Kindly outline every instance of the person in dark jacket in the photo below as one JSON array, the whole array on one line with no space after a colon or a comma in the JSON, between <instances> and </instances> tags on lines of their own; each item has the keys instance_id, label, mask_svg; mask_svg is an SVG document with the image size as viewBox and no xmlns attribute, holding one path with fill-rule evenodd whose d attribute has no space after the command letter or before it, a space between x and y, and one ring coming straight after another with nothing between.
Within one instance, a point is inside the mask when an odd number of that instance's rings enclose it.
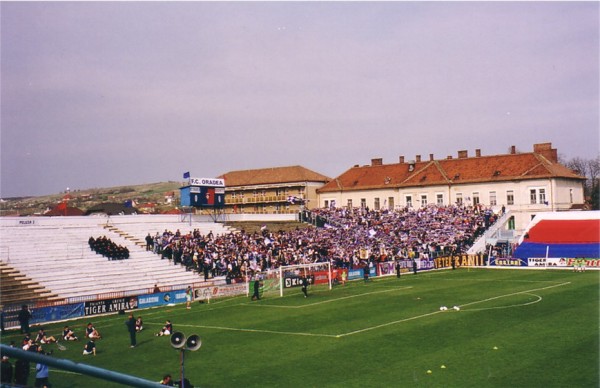
<instances>
[{"instance_id":1,"label":"person in dark jacket","mask_svg":"<svg viewBox=\"0 0 600 388\"><path fill-rule=\"evenodd\" d=\"M29 322L32 317L32 315L27 305L22 305L22 308L18 315L18 320L20 324L20 330L21 334L25 333L29 335L30 333Z\"/></svg>"},{"instance_id":2,"label":"person in dark jacket","mask_svg":"<svg viewBox=\"0 0 600 388\"><path fill-rule=\"evenodd\" d=\"M130 347L133 348L137 345L136 340L136 321L133 315L133 314L130 313L128 319L125 323L129 332L130 338Z\"/></svg>"}]
</instances>

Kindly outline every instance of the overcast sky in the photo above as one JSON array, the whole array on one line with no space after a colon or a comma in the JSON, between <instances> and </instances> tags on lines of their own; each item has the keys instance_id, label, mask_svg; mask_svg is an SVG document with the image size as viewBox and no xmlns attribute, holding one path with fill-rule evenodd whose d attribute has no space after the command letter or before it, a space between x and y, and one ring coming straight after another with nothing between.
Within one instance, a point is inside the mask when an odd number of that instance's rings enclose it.
<instances>
[{"instance_id":1,"label":"overcast sky","mask_svg":"<svg viewBox=\"0 0 600 388\"><path fill-rule=\"evenodd\" d=\"M52 194L65 190L182 180L185 170L195 177L215 177L228 171L298 165L334 178L356 164L369 164L372 158L383 158L383 163L397 163L401 154L408 160L420 154L427 160L431 152L439 160L459 151L480 149L483 155L505 154L511 145L530 153L534 143L551 142L561 156L591 159L599 155L599 2L348 2L98 2L1 2L1 197Z\"/></svg>"}]
</instances>

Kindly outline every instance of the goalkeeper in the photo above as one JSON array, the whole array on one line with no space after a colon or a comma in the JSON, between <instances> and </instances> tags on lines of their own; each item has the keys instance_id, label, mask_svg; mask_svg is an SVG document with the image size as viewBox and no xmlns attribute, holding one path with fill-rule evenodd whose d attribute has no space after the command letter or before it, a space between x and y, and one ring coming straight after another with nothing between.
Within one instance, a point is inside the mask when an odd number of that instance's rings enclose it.
<instances>
[{"instance_id":1,"label":"goalkeeper","mask_svg":"<svg viewBox=\"0 0 600 388\"><path fill-rule=\"evenodd\" d=\"M305 274L302 278L302 292L304 293L304 297L307 298L308 296L307 291L308 287L308 283L309 283L307 278Z\"/></svg>"}]
</instances>

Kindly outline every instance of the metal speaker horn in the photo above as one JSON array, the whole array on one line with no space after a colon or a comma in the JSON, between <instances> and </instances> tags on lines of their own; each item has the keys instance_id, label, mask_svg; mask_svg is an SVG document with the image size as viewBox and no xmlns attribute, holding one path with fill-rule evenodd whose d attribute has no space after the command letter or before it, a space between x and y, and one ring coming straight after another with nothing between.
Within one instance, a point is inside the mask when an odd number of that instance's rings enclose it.
<instances>
[{"instance_id":1,"label":"metal speaker horn","mask_svg":"<svg viewBox=\"0 0 600 388\"><path fill-rule=\"evenodd\" d=\"M185 345L186 341L186 338L184 334L180 332L176 332L171 335L170 340L171 346L175 348L181 348Z\"/></svg>"},{"instance_id":2,"label":"metal speaker horn","mask_svg":"<svg viewBox=\"0 0 600 388\"><path fill-rule=\"evenodd\" d=\"M202 342L199 336L195 334L194 334L190 336L189 336L186 342L186 346L188 350L194 351L198 350L201 346Z\"/></svg>"}]
</instances>

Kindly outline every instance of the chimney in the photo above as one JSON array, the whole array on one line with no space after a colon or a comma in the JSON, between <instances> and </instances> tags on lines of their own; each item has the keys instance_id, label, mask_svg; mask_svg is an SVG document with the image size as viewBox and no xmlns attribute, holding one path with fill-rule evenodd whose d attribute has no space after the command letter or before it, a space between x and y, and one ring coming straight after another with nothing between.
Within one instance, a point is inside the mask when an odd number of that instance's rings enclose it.
<instances>
[{"instance_id":1,"label":"chimney","mask_svg":"<svg viewBox=\"0 0 600 388\"><path fill-rule=\"evenodd\" d=\"M510 154L516 154L516 146L512 145L510 149Z\"/></svg>"},{"instance_id":2,"label":"chimney","mask_svg":"<svg viewBox=\"0 0 600 388\"><path fill-rule=\"evenodd\" d=\"M534 144L534 148L533 149L534 153L536 153L540 154L550 161L557 164L558 160L557 149L553 149L551 143L541 143L539 144Z\"/></svg>"},{"instance_id":3,"label":"chimney","mask_svg":"<svg viewBox=\"0 0 600 388\"><path fill-rule=\"evenodd\" d=\"M421 162L421 155L416 155L416 162Z\"/></svg>"},{"instance_id":4,"label":"chimney","mask_svg":"<svg viewBox=\"0 0 600 388\"><path fill-rule=\"evenodd\" d=\"M448 155L447 158L447 160L451 160L454 158L450 155Z\"/></svg>"},{"instance_id":5,"label":"chimney","mask_svg":"<svg viewBox=\"0 0 600 388\"><path fill-rule=\"evenodd\" d=\"M475 149L476 157L481 157L481 151L480 149L476 149L476 151Z\"/></svg>"},{"instance_id":6,"label":"chimney","mask_svg":"<svg viewBox=\"0 0 600 388\"><path fill-rule=\"evenodd\" d=\"M434 160L434 154L432 153L428 156L430 156L429 160L432 161Z\"/></svg>"},{"instance_id":7,"label":"chimney","mask_svg":"<svg viewBox=\"0 0 600 388\"><path fill-rule=\"evenodd\" d=\"M399 162L400 164L404 163L405 158L403 157L405 156L400 156L399 158Z\"/></svg>"},{"instance_id":8,"label":"chimney","mask_svg":"<svg viewBox=\"0 0 600 388\"><path fill-rule=\"evenodd\" d=\"M375 159L371 159L371 166L381 166L383 163L383 159L381 158L373 158Z\"/></svg>"},{"instance_id":9,"label":"chimney","mask_svg":"<svg viewBox=\"0 0 600 388\"><path fill-rule=\"evenodd\" d=\"M462 151L458 151L458 157L459 159L464 158L468 158L468 151L466 150L460 150Z\"/></svg>"}]
</instances>

